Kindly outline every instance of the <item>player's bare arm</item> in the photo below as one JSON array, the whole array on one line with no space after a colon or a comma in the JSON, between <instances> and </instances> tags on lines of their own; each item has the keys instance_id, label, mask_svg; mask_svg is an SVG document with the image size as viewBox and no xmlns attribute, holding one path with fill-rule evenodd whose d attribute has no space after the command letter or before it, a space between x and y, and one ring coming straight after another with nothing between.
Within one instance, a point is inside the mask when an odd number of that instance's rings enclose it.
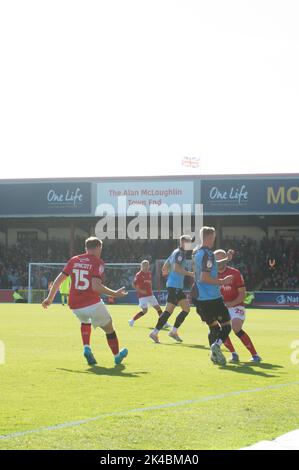
<instances>
[{"instance_id":1,"label":"player's bare arm","mask_svg":"<svg viewBox=\"0 0 299 470\"><path fill-rule=\"evenodd\" d=\"M194 272L185 270L180 264L176 263L175 263L174 267L174 271L185 276L189 276L193 278L194 278Z\"/></svg>"},{"instance_id":2,"label":"player's bare arm","mask_svg":"<svg viewBox=\"0 0 299 470\"><path fill-rule=\"evenodd\" d=\"M162 267L162 274L163 276L167 276L169 273L169 264L166 262L165 262Z\"/></svg>"},{"instance_id":3,"label":"player's bare arm","mask_svg":"<svg viewBox=\"0 0 299 470\"><path fill-rule=\"evenodd\" d=\"M60 273L56 278L53 283L50 289L49 293L47 297L42 303L43 308L46 308L52 304L55 297L58 291L60 286L64 280L68 277L64 273Z\"/></svg>"},{"instance_id":4,"label":"player's bare arm","mask_svg":"<svg viewBox=\"0 0 299 470\"><path fill-rule=\"evenodd\" d=\"M230 284L233 280L233 276L231 275L229 275L222 279L213 278L210 274L209 272L203 271L201 274L200 280L205 283L213 285L226 285Z\"/></svg>"},{"instance_id":5,"label":"player's bare arm","mask_svg":"<svg viewBox=\"0 0 299 470\"><path fill-rule=\"evenodd\" d=\"M245 287L242 287L238 288L238 296L231 302L226 302L227 307L231 308L232 307L238 306L238 305L242 304L246 296L246 289Z\"/></svg>"},{"instance_id":6,"label":"player's bare arm","mask_svg":"<svg viewBox=\"0 0 299 470\"><path fill-rule=\"evenodd\" d=\"M98 278L93 278L92 281L92 289L100 295L105 294L109 296L117 298L118 297L123 297L127 295L127 290L126 292L125 287L121 287L121 288L117 290L113 290L103 285L100 279Z\"/></svg>"}]
</instances>

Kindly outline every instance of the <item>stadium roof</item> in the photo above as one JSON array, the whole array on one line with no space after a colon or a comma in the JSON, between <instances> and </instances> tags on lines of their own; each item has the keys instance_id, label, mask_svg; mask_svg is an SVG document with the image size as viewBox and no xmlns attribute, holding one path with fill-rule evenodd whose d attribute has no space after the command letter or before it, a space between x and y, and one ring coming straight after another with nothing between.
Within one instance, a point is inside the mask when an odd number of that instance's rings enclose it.
<instances>
[{"instance_id":1,"label":"stadium roof","mask_svg":"<svg viewBox=\"0 0 299 470\"><path fill-rule=\"evenodd\" d=\"M83 177L70 177L32 178L28 178L6 179L0 178L0 184L4 183L31 182L52 182L79 181L83 182L86 181L90 182L95 181L106 181L121 180L125 181L136 180L150 180L181 179L185 180L202 179L226 179L224 180L233 179L244 179L267 178L275 179L282 178L299 178L299 173L256 173L252 174L207 174L185 175L166 175L154 176L148 175L144 176L131 176L99 177L95 176Z\"/></svg>"}]
</instances>

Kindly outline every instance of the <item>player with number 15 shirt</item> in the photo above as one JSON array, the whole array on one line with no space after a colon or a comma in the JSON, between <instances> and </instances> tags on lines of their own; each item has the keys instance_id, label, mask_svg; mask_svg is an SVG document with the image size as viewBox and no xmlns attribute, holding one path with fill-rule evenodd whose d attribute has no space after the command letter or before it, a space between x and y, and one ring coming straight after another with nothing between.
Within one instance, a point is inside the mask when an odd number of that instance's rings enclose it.
<instances>
[{"instance_id":1,"label":"player with number 15 shirt","mask_svg":"<svg viewBox=\"0 0 299 470\"><path fill-rule=\"evenodd\" d=\"M69 275L71 278L71 284L69 300L69 306L81 324L81 333L84 351L84 355L89 365L95 365L96 361L91 350L90 342L91 330L91 325L95 328L101 328L106 334L107 342L114 356L115 364L120 364L128 353L126 348L119 350L119 345L117 336L113 326L112 319L104 303L101 299L101 294L105 294L113 297L122 297L128 294L123 287L115 291L105 286L102 281L104 270L104 263L101 258L102 246L102 241L95 237L90 237L85 242L86 252L80 255L75 256L70 259L62 271L54 281L47 297L42 303L43 308L48 308L53 302L59 288Z\"/></svg>"},{"instance_id":2,"label":"player with number 15 shirt","mask_svg":"<svg viewBox=\"0 0 299 470\"><path fill-rule=\"evenodd\" d=\"M92 278L98 278L102 281L104 270L104 261L92 254L84 253L85 254L78 255L71 258L63 269L63 273L67 276L71 276L71 285L69 299L69 305L71 309L77 309L87 307L98 303L101 299L99 293L94 291L92 288Z\"/></svg>"}]
</instances>

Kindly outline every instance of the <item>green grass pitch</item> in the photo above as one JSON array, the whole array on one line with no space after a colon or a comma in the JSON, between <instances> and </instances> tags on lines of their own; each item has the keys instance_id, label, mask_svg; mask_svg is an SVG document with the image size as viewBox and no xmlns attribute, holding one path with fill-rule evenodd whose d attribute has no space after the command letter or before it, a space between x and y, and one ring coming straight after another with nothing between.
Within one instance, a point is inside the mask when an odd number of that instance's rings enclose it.
<instances>
[{"instance_id":1,"label":"green grass pitch","mask_svg":"<svg viewBox=\"0 0 299 470\"><path fill-rule=\"evenodd\" d=\"M88 367L82 354L79 323L68 308L55 304L45 312L40 305L19 305L1 304L0 309L0 340L5 343L6 355L5 364L0 365L1 396L0 419L0 435L7 438L0 438L0 449L212 449L237 449L264 439L270 439L299 427L298 391L299 366L291 362L292 342L299 339L299 311L249 310L244 328L251 336L264 362L260 365L250 365L248 352L236 337L231 335L242 361L239 365L213 366L210 361L207 340L207 328L200 320L193 309L181 329L184 344L175 344L164 331L160 333L161 345L153 344L148 335L156 320L156 313L152 310L135 324L135 328L129 328L127 321L137 309L133 306L114 306L110 308L121 345L129 348L129 355L123 365L115 367L103 333L98 330L92 333L92 346L99 366ZM73 423L67 427L47 429L14 437L9 435L17 432L35 430L64 423ZM174 404L175 406L147 410L145 409L166 404ZM73 422L98 417L81 425ZM281 388L271 387L278 384L289 384Z\"/></svg>"}]
</instances>

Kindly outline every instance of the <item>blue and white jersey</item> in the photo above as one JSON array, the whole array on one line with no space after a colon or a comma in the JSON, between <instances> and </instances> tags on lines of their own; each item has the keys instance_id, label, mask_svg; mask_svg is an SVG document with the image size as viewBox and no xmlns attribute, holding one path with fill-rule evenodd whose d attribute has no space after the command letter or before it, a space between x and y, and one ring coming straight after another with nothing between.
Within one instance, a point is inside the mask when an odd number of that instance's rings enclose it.
<instances>
[{"instance_id":1,"label":"blue and white jersey","mask_svg":"<svg viewBox=\"0 0 299 470\"><path fill-rule=\"evenodd\" d=\"M198 292L198 300L204 301L207 300L211 300L221 298L220 286L201 282L201 276L202 272L209 272L211 277L217 279L218 275L218 268L215 256L212 250L206 247L200 247L195 253L193 258L194 262L195 280Z\"/></svg>"},{"instance_id":2,"label":"blue and white jersey","mask_svg":"<svg viewBox=\"0 0 299 470\"><path fill-rule=\"evenodd\" d=\"M174 271L175 267L175 264L179 264L183 269L186 269L186 253L182 248L177 248L171 254L166 261L169 269L168 279L166 284L167 288L183 289L184 285L184 275Z\"/></svg>"}]
</instances>

